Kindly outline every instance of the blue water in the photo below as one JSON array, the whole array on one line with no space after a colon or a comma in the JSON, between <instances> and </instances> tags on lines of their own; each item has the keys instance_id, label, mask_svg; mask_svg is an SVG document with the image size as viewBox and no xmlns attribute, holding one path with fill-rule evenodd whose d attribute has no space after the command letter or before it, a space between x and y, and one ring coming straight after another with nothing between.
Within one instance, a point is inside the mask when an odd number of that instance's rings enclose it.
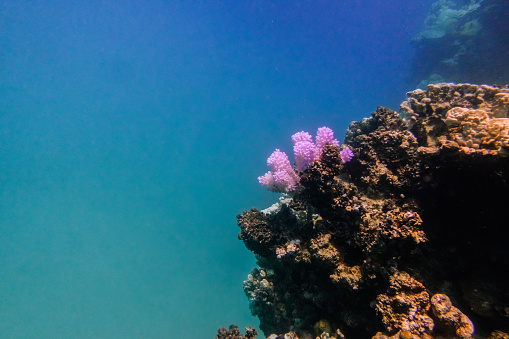
<instances>
[{"instance_id":1,"label":"blue water","mask_svg":"<svg viewBox=\"0 0 509 339\"><path fill-rule=\"evenodd\" d=\"M213 338L217 328L233 324L258 327L258 320L252 317L241 286L256 260L237 238L236 215L244 209L269 207L278 197L259 186L256 177L266 172L266 159L275 148L291 152L290 135L303 129L314 134L317 127L330 126L341 140L350 121L363 119L380 104L395 109L413 87L408 81L413 51L409 41L421 27L432 1L398 1L364 0L338 1L0 1L0 338Z\"/></svg>"}]
</instances>

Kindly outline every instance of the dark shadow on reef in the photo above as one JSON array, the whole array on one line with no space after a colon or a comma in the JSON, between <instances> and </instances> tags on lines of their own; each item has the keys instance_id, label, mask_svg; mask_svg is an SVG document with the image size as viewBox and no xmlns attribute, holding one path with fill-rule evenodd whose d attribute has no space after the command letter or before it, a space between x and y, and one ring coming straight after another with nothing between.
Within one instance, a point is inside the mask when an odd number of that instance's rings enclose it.
<instances>
[{"instance_id":1,"label":"dark shadow on reef","mask_svg":"<svg viewBox=\"0 0 509 339\"><path fill-rule=\"evenodd\" d=\"M345 142L353 151L355 157L348 163L340 162L338 146L327 145L320 160L300 174L302 188L290 196L283 196L277 204L264 211L253 209L238 216L239 238L256 256L258 265L243 284L252 312L259 317L264 335L287 333L287 338L509 338L509 327L509 247L507 243L507 208L509 204L509 91L508 87L442 84L410 92L399 113L380 107L362 122L352 122L346 133Z\"/></svg>"}]
</instances>

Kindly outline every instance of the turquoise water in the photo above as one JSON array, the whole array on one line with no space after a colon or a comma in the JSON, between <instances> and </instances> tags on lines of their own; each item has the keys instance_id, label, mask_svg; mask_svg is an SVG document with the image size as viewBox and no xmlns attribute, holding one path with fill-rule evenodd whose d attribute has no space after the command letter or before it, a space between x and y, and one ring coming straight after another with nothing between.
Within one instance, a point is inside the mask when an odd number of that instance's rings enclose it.
<instances>
[{"instance_id":1,"label":"turquoise water","mask_svg":"<svg viewBox=\"0 0 509 339\"><path fill-rule=\"evenodd\" d=\"M290 135L303 129L314 134L318 126L330 126L341 140L350 121L363 119L380 104L395 109L413 85L408 82L412 53L409 41L421 27L432 1L365 1L327 2L298 1L290 2L149 1L139 2L103 1L74 2L68 1L1 1L0 10L0 334L1 338L213 338L217 328L233 324L258 327L258 319L251 317L242 284L256 260L237 238L236 215L246 208L270 206L278 197L259 186L256 178L267 171L266 159L275 148L291 151Z\"/></svg>"}]
</instances>

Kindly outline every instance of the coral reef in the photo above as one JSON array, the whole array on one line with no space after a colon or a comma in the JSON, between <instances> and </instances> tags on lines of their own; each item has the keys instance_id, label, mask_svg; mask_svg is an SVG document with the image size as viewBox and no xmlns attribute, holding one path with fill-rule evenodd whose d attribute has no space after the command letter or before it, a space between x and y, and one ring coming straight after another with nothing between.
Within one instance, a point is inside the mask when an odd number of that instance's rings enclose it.
<instances>
[{"instance_id":1,"label":"coral reef","mask_svg":"<svg viewBox=\"0 0 509 339\"><path fill-rule=\"evenodd\" d=\"M215 339L253 339L257 336L257 332L255 329L248 327L246 329L245 335L241 335L239 329L238 331L238 326L234 325L230 325L228 330L225 329L227 328L222 328L218 329L218 333Z\"/></svg>"},{"instance_id":2,"label":"coral reef","mask_svg":"<svg viewBox=\"0 0 509 339\"><path fill-rule=\"evenodd\" d=\"M509 82L509 26L506 21L509 16L509 3L505 0L437 0L432 6L431 10L425 21L423 29L410 41L416 50L414 60L413 79L418 88L424 88L429 83L452 82L505 83Z\"/></svg>"},{"instance_id":3,"label":"coral reef","mask_svg":"<svg viewBox=\"0 0 509 339\"><path fill-rule=\"evenodd\" d=\"M351 124L346 132L345 143L354 155L349 162L342 161L340 147L329 142L324 146L321 158L300 173L301 189L290 196L282 196L276 204L262 211L253 208L238 215L239 239L256 255L257 266L243 283L252 313L260 318L260 329L271 338L469 338L504 338L509 330L509 289L507 283L509 272L509 250L505 235L507 224L505 208L509 203L508 87L442 84L410 92L399 113L380 107L368 118Z\"/></svg>"}]
</instances>

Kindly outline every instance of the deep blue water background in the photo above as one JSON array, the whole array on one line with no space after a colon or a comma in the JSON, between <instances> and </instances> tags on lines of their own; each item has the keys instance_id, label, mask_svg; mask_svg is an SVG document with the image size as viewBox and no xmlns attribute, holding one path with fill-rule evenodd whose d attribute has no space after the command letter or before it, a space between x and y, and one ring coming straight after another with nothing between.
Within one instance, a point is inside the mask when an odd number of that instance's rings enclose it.
<instances>
[{"instance_id":1,"label":"deep blue water background","mask_svg":"<svg viewBox=\"0 0 509 339\"><path fill-rule=\"evenodd\" d=\"M266 159L276 147L291 153L290 135L302 129L313 133L323 125L333 128L341 141L349 122L367 117L379 104L395 110L413 85L408 83L413 50L408 42L422 26L432 1L353 0L349 1L84 1L0 1L0 337L5 338L213 338L217 328L235 323L241 326L259 326L251 314L241 286L254 264L254 257L237 238L236 214L253 206L264 209L278 198L258 185L256 177L266 172Z\"/></svg>"}]
</instances>

